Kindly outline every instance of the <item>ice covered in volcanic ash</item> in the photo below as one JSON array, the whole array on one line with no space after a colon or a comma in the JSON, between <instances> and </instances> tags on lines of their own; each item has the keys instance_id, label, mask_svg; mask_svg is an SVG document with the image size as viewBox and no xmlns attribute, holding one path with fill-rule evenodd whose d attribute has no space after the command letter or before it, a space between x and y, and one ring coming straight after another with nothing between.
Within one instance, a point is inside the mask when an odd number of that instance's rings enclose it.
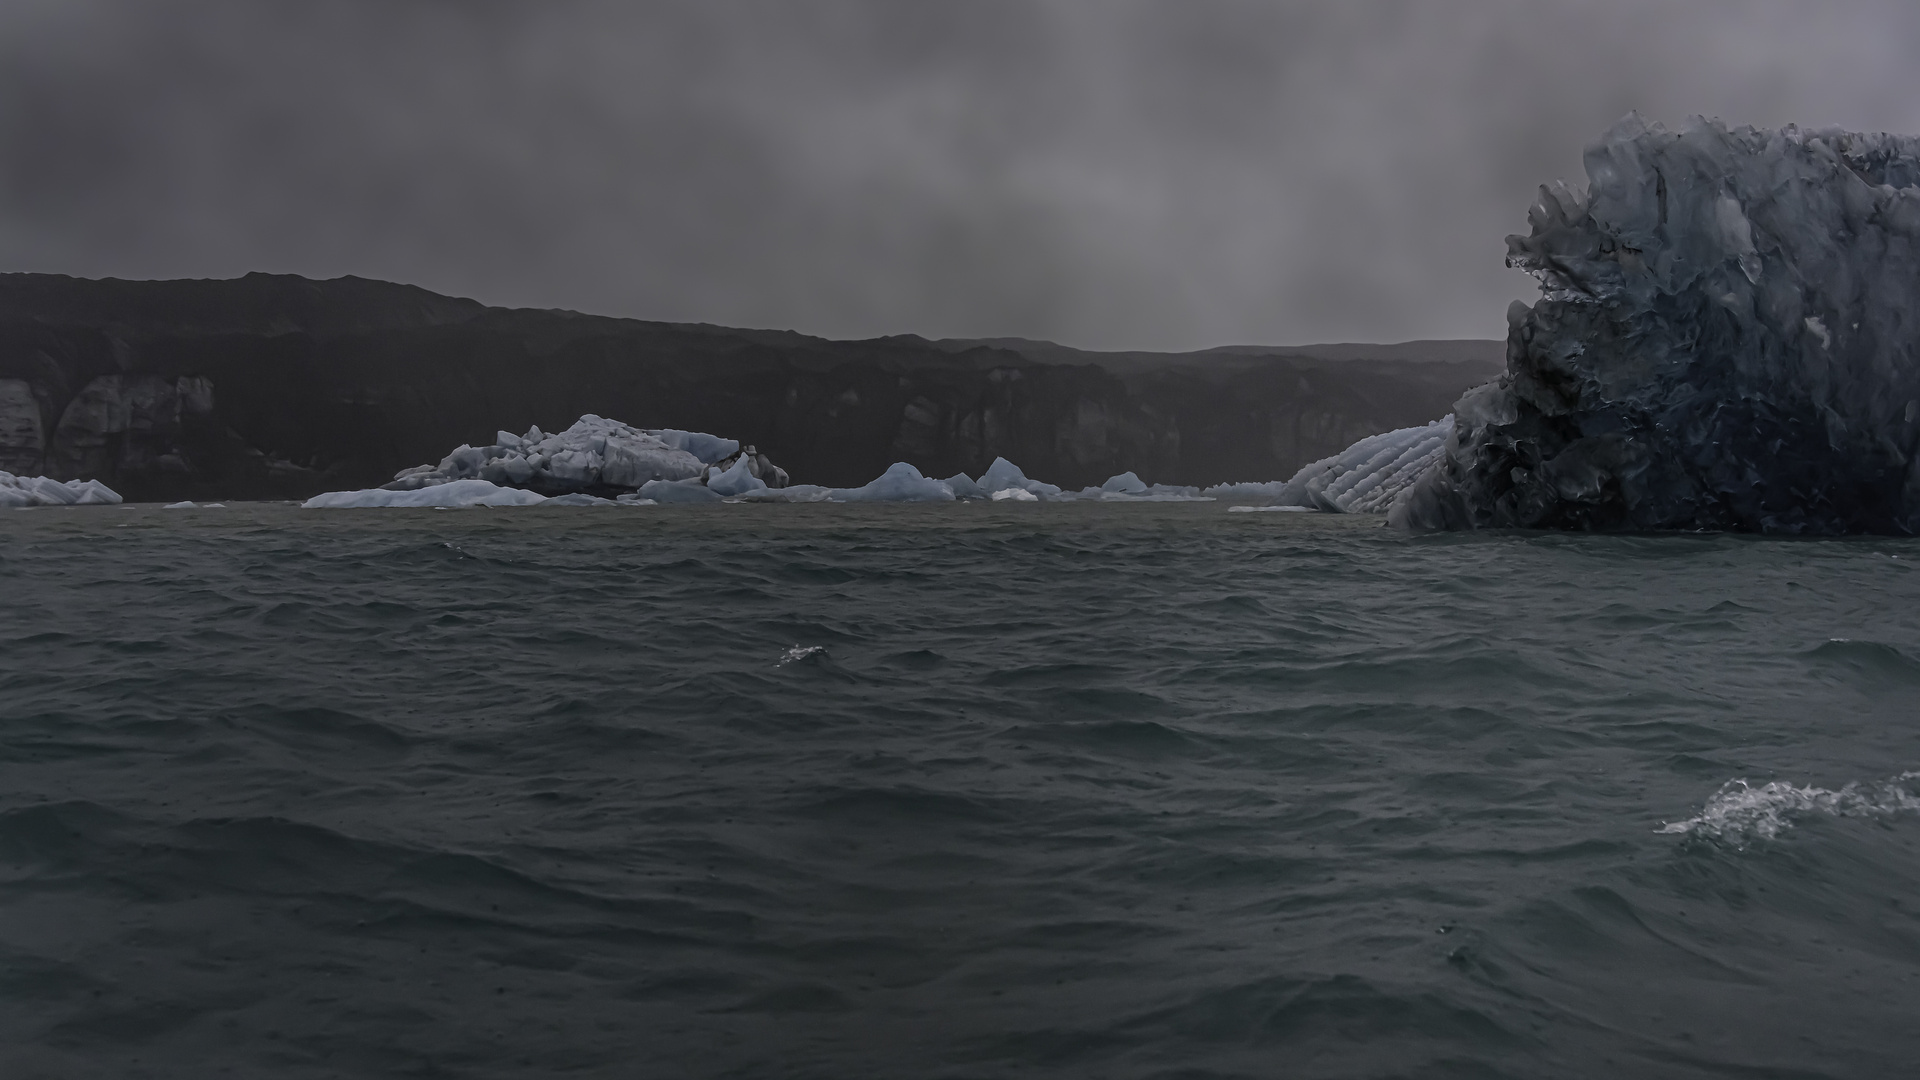
<instances>
[{"instance_id":1,"label":"ice covered in volcanic ash","mask_svg":"<svg viewBox=\"0 0 1920 1080\"><path fill-rule=\"evenodd\" d=\"M1920 360L1920 138L1826 130L1732 128L1697 117L1675 132L1630 115L1586 150L1587 192L1560 184L1544 188L1530 213L1531 234L1509 237L1509 263L1535 274L1545 296L1509 309L1508 374L1461 399L1446 455L1393 510L1395 521L1428 528L1721 529L1791 533L1912 532L1920 525Z\"/></svg>"}]
</instances>

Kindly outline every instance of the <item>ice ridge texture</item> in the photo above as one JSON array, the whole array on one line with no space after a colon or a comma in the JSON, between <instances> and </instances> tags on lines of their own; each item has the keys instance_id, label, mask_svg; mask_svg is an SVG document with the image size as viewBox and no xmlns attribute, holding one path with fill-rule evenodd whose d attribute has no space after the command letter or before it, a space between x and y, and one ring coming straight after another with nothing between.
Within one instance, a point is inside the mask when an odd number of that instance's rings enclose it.
<instances>
[{"instance_id":1,"label":"ice ridge texture","mask_svg":"<svg viewBox=\"0 0 1920 1080\"><path fill-rule=\"evenodd\" d=\"M0 470L0 508L17 508L51 506L119 504L123 501L120 495L97 480L58 481L44 476L27 477Z\"/></svg>"},{"instance_id":2,"label":"ice ridge texture","mask_svg":"<svg viewBox=\"0 0 1920 1080\"><path fill-rule=\"evenodd\" d=\"M1586 193L1561 184L1544 187L1529 214L1530 235L1508 237L1508 263L1537 277L1544 297L1509 309L1508 371L1498 382L1468 393L1455 407L1458 430L1439 463L1391 512L1397 523L1426 528L1513 527L1606 530L1708 529L1785 533L1912 533L1920 523L1920 360L1920 138L1826 130L1733 128L1697 117L1674 132L1630 115L1585 151Z\"/></svg>"},{"instance_id":3,"label":"ice ridge texture","mask_svg":"<svg viewBox=\"0 0 1920 1080\"><path fill-rule=\"evenodd\" d=\"M1305 465L1288 481L1222 484L1205 490L1207 495L1230 500L1257 500L1277 506L1345 513L1386 513L1401 495L1409 490L1438 466L1455 426L1452 415L1426 425L1395 430L1364 438L1339 454Z\"/></svg>"}]
</instances>

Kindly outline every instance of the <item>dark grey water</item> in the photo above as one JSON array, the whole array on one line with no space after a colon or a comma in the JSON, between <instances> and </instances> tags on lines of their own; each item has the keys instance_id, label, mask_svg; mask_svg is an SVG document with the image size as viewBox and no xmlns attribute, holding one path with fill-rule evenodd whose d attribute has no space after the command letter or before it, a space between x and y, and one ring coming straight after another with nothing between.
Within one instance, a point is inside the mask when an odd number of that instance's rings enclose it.
<instances>
[{"instance_id":1,"label":"dark grey water","mask_svg":"<svg viewBox=\"0 0 1920 1080\"><path fill-rule=\"evenodd\" d=\"M1880 1077L1920 1067L1920 722L1920 542L1404 535L1356 519L1223 512L1217 505L311 512L285 507L16 511L0 515L0 1067L5 1077L1063 1076Z\"/></svg>"}]
</instances>

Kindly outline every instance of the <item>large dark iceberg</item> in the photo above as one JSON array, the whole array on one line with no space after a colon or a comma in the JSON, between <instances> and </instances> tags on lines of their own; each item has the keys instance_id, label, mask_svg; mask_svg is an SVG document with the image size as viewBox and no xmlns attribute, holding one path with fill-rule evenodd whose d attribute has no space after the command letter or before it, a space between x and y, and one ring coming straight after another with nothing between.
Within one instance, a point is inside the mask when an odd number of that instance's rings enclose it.
<instances>
[{"instance_id":1,"label":"large dark iceberg","mask_svg":"<svg viewBox=\"0 0 1920 1080\"><path fill-rule=\"evenodd\" d=\"M1545 297L1510 308L1506 375L1461 399L1444 458L1395 504L1392 519L1417 528L1510 527L1597 530L1733 530L1791 534L1912 533L1920 526L1920 357L1920 138L1826 130L1754 130L1696 118L1675 132L1630 115L1584 153L1590 186L1584 194L1560 184L1544 188L1529 215L1531 235L1510 237L1508 262L1537 276Z\"/></svg>"}]
</instances>

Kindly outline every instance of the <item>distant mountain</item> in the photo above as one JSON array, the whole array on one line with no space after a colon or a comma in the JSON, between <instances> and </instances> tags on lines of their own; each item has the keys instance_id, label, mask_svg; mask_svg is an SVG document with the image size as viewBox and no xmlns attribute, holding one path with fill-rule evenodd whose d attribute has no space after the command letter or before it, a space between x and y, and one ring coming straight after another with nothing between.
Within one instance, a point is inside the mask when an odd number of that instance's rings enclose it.
<instances>
[{"instance_id":1,"label":"distant mountain","mask_svg":"<svg viewBox=\"0 0 1920 1080\"><path fill-rule=\"evenodd\" d=\"M1092 352L1026 339L833 341L796 333L609 318L562 311L494 308L408 286L349 277L324 281L259 273L232 280L130 281L0 273L0 470L102 479L132 499L300 497L331 488L380 484L400 468L436 460L458 443L489 444L496 429L560 428L587 411L646 426L704 430L756 444L799 481L843 485L864 482L898 459L934 475L979 471L1003 455L1038 477L1076 487L1131 469L1151 482L1192 483L1279 478L1368 434L1443 416L1460 393L1503 370L1504 344L1487 340L1282 347L1239 346L1184 353Z\"/></svg>"}]
</instances>

